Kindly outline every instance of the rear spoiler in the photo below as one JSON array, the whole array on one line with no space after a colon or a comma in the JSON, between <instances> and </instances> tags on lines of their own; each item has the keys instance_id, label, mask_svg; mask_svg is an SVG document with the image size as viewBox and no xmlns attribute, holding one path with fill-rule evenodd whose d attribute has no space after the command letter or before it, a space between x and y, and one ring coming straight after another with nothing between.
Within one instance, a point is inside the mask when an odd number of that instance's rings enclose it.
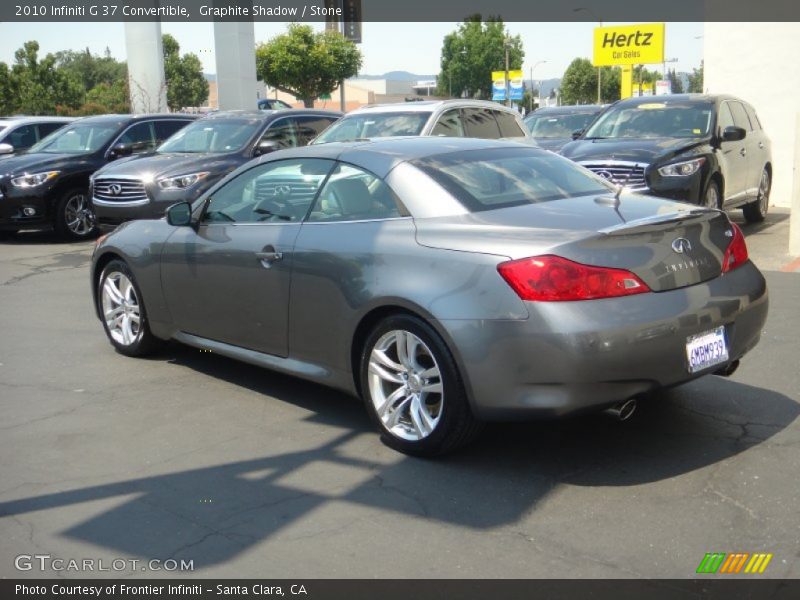
<instances>
[{"instance_id":1,"label":"rear spoiler","mask_svg":"<svg viewBox=\"0 0 800 600\"><path fill-rule=\"evenodd\" d=\"M642 233L650 231L656 231L664 225L672 223L681 223L687 221L695 221L702 222L709 221L723 214L722 211L706 208L692 208L694 209L680 210L675 212L655 215L621 223L599 230L599 233L606 235L623 235L633 233Z\"/></svg>"}]
</instances>

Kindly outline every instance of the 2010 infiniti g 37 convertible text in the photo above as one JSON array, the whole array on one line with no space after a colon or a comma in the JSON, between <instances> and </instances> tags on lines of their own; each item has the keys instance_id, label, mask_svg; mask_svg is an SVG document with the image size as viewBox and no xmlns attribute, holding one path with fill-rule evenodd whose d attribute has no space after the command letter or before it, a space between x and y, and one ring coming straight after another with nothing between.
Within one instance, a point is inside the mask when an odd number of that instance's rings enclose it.
<instances>
[{"instance_id":1,"label":"2010 infiniti g 37 convertible text","mask_svg":"<svg viewBox=\"0 0 800 600\"><path fill-rule=\"evenodd\" d=\"M90 279L97 313L112 344L123 354L138 357L154 350L161 340L174 340L361 395L386 444L408 454L429 455L450 451L476 435L480 421L566 414L607 408L643 393L712 373L730 371L758 341L768 309L766 282L748 256L743 234L721 211L645 196L625 195L596 175L554 154L512 142L447 138L411 138L312 146L273 153L242 166L194 202L172 205L165 219L131 222L97 242Z\"/></svg>"}]
</instances>

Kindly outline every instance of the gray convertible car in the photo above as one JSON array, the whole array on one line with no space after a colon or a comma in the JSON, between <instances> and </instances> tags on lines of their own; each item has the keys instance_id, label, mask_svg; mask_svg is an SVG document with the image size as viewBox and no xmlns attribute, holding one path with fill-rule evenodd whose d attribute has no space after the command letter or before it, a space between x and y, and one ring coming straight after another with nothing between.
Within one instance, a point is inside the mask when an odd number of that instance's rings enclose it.
<instances>
[{"instance_id":1,"label":"gray convertible car","mask_svg":"<svg viewBox=\"0 0 800 600\"><path fill-rule=\"evenodd\" d=\"M96 312L113 346L124 355L139 356L154 351L161 341L170 339L360 395L387 445L406 453L431 456L451 450L475 437L482 421L554 416L609 408L623 418L632 412L637 395L713 373L729 374L759 339L768 309L766 281L749 258L742 232L720 211L647 196L628 194L565 158L513 142L454 138L409 138L319 145L273 153L241 166L194 202L171 205L165 219L130 222L97 242L90 274Z\"/></svg>"}]
</instances>

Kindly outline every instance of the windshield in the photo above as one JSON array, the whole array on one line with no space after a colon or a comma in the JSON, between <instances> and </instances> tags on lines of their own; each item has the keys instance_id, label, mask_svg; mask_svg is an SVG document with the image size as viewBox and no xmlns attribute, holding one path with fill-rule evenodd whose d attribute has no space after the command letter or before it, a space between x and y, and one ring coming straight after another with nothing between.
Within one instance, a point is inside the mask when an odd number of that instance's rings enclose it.
<instances>
[{"instance_id":1,"label":"windshield","mask_svg":"<svg viewBox=\"0 0 800 600\"><path fill-rule=\"evenodd\" d=\"M181 129L164 142L156 151L160 153L214 153L233 152L243 149L247 142L254 136L263 121L256 119L211 119L205 120L201 119Z\"/></svg>"},{"instance_id":2,"label":"windshield","mask_svg":"<svg viewBox=\"0 0 800 600\"><path fill-rule=\"evenodd\" d=\"M670 102L653 100L655 101L631 106L627 105L615 107L603 114L589 129L584 136L588 139L607 138L700 138L709 134L713 112L713 104L705 102Z\"/></svg>"},{"instance_id":3,"label":"windshield","mask_svg":"<svg viewBox=\"0 0 800 600\"><path fill-rule=\"evenodd\" d=\"M419 136L432 113L415 111L411 112L362 113L346 116L332 125L316 138L314 144L333 142L344 142L376 137Z\"/></svg>"},{"instance_id":4,"label":"windshield","mask_svg":"<svg viewBox=\"0 0 800 600\"><path fill-rule=\"evenodd\" d=\"M534 114L526 118L525 122L533 138L569 138L574 131L583 131L592 120L596 114L595 112L560 114L546 114L538 115Z\"/></svg>"},{"instance_id":5,"label":"windshield","mask_svg":"<svg viewBox=\"0 0 800 600\"><path fill-rule=\"evenodd\" d=\"M607 194L615 188L569 160L550 153L535 150L499 148L490 150L474 150L430 157L410 162L426 173L455 197L464 207L473 212L530 204L587 195Z\"/></svg>"},{"instance_id":6,"label":"windshield","mask_svg":"<svg viewBox=\"0 0 800 600\"><path fill-rule=\"evenodd\" d=\"M56 153L77 154L92 153L101 149L118 131L123 121L108 121L100 123L79 123L61 128L52 133L28 149L28 153Z\"/></svg>"}]
</instances>

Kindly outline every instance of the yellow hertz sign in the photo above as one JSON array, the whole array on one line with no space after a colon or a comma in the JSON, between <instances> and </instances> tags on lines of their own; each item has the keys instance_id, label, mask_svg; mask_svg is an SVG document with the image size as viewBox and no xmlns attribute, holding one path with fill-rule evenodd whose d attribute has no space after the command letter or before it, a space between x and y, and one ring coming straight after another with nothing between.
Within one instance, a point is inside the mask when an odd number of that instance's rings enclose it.
<instances>
[{"instance_id":1,"label":"yellow hertz sign","mask_svg":"<svg viewBox=\"0 0 800 600\"><path fill-rule=\"evenodd\" d=\"M613 26L594 28L594 40L593 65L598 66L604 66L663 63L664 57L665 23L656 23L625 26Z\"/></svg>"}]
</instances>

